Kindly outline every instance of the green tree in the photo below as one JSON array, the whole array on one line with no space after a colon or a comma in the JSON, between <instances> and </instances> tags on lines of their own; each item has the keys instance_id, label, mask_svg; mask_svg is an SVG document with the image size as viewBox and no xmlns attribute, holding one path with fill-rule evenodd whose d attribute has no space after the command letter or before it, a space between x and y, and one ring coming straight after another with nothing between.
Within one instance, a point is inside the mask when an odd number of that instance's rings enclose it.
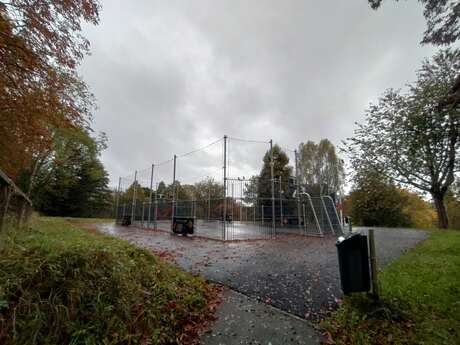
<instances>
[{"instance_id":1,"label":"green tree","mask_svg":"<svg viewBox=\"0 0 460 345\"><path fill-rule=\"evenodd\" d=\"M219 199L223 199L223 185L218 183L212 178L209 178L202 181L195 183L194 188L195 198L198 200Z\"/></svg>"},{"instance_id":2,"label":"green tree","mask_svg":"<svg viewBox=\"0 0 460 345\"><path fill-rule=\"evenodd\" d=\"M350 212L354 223L365 226L410 226L410 221L404 212L404 208L406 203L406 197L400 193L397 187L388 179L377 172L372 170L364 170L355 175L354 186L347 200L348 208Z\"/></svg>"},{"instance_id":3,"label":"green tree","mask_svg":"<svg viewBox=\"0 0 460 345\"><path fill-rule=\"evenodd\" d=\"M354 137L347 141L347 148L353 168L357 171L370 168L379 172L397 182L431 194L437 211L439 227L448 228L448 217L443 199L455 179L455 173L459 171L460 125L460 104L445 108L439 108L440 102L446 98L455 75L460 72L460 51L447 49L439 52L430 60L426 60L419 71L417 81L409 85L407 93L391 89L385 92L377 104L372 104L367 112L364 124L358 124Z\"/></svg>"},{"instance_id":4,"label":"green tree","mask_svg":"<svg viewBox=\"0 0 460 345\"><path fill-rule=\"evenodd\" d=\"M97 139L92 138L87 131L80 129L67 129L56 131L53 148L47 156L41 163L41 167L37 173L35 188L33 198L36 208L47 215L75 216L84 217L109 215L112 209L112 194L108 187L108 175L99 159L100 151L106 147L104 135Z\"/></svg>"},{"instance_id":5,"label":"green tree","mask_svg":"<svg viewBox=\"0 0 460 345\"><path fill-rule=\"evenodd\" d=\"M292 168L289 164L289 158L283 150L276 144L272 147L273 155L273 169L275 181L279 181L280 176L282 184L281 189L284 195L288 195L289 188L289 179L292 175ZM272 154L270 150L268 150L263 157L263 166L258 178L257 191L257 198L270 199L272 196L271 169L271 164ZM279 192L279 186L275 192L277 196Z\"/></svg>"},{"instance_id":6,"label":"green tree","mask_svg":"<svg viewBox=\"0 0 460 345\"><path fill-rule=\"evenodd\" d=\"M314 196L323 195L335 195L341 191L344 179L344 171L343 162L337 154L334 145L327 139L322 139L318 144L308 141L299 145L299 176L301 185L303 185L307 192Z\"/></svg>"}]
</instances>

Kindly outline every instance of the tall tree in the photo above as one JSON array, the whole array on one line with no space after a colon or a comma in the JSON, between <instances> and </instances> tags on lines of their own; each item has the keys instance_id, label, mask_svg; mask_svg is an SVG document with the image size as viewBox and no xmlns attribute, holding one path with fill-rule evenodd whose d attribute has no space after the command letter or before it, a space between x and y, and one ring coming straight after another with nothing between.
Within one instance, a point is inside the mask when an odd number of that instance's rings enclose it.
<instances>
[{"instance_id":1,"label":"tall tree","mask_svg":"<svg viewBox=\"0 0 460 345\"><path fill-rule=\"evenodd\" d=\"M439 52L430 60L426 60L419 71L417 81L409 85L407 93L391 89L385 92L377 104L372 104L366 114L365 124L359 124L354 137L348 140L348 149L353 167L358 171L363 168L370 167L398 182L431 194L436 207L440 228L448 228L448 218L444 202L445 195L455 178L455 173L459 171L460 127L460 104L444 108L439 107L440 101L446 98L455 75L460 72L460 51L447 49Z\"/></svg>"},{"instance_id":2,"label":"tall tree","mask_svg":"<svg viewBox=\"0 0 460 345\"><path fill-rule=\"evenodd\" d=\"M271 168L272 156L273 154L273 168L275 181L281 177L282 185L282 191L286 196L288 193L288 189L289 179L292 175L292 168L289 164L289 158L279 145L275 144L272 149L273 153L268 149L263 158L263 165L258 179L257 190L257 198L264 198L268 199L272 197ZM275 193L279 194L279 190Z\"/></svg>"},{"instance_id":3,"label":"tall tree","mask_svg":"<svg viewBox=\"0 0 460 345\"><path fill-rule=\"evenodd\" d=\"M0 163L14 179L23 168L28 168L30 172L35 172L34 166L51 145L54 128L73 127L87 126L94 101L86 86L77 75L76 70L77 65L89 48L89 43L81 34L81 21L97 24L100 6L97 0L14 0L0 2Z\"/></svg>"},{"instance_id":4,"label":"tall tree","mask_svg":"<svg viewBox=\"0 0 460 345\"><path fill-rule=\"evenodd\" d=\"M337 154L334 145L327 139L322 139L318 144L308 141L299 145L299 175L301 184L308 193L315 195L335 195L341 191L344 178L344 171L343 162Z\"/></svg>"}]
</instances>

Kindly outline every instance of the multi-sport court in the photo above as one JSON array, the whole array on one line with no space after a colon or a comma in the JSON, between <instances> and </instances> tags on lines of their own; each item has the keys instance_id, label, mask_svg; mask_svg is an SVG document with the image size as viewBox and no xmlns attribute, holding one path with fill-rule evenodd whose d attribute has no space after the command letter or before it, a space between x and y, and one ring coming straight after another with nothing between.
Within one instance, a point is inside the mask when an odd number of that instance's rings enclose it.
<instances>
[{"instance_id":1,"label":"multi-sport court","mask_svg":"<svg viewBox=\"0 0 460 345\"><path fill-rule=\"evenodd\" d=\"M194 236L223 240L269 239L281 235L298 235L317 236L338 235L342 234L342 225L333 199L330 195L313 196L309 195L299 176L299 165L297 151L283 148L290 161L285 168L284 176L277 176L275 166L277 157L272 141L243 140L226 136L203 147L158 163L152 163L148 169L135 171L133 175L120 178L117 194L116 219L120 223L129 216L132 225L143 228L164 231L172 231L173 224L182 220L192 220L194 227ZM263 178L259 177L265 160L270 172Z\"/></svg>"}]
</instances>

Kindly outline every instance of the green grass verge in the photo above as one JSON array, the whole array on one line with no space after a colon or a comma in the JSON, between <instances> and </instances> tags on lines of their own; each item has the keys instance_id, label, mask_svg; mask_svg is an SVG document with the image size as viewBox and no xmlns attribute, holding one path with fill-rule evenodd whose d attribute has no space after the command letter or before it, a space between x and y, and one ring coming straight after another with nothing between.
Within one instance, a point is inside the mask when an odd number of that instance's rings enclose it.
<instances>
[{"instance_id":1,"label":"green grass verge","mask_svg":"<svg viewBox=\"0 0 460 345\"><path fill-rule=\"evenodd\" d=\"M148 252L120 240L82 229L61 218L38 218L32 222L28 229L17 231L8 231L0 235L0 344L169 344L193 342L200 328L211 315L212 309L209 304L216 296L216 289L203 280L182 271Z\"/></svg>"},{"instance_id":2,"label":"green grass verge","mask_svg":"<svg viewBox=\"0 0 460 345\"><path fill-rule=\"evenodd\" d=\"M381 285L381 302L375 303L364 294L344 298L343 303L330 317L320 323L320 327L329 339L329 343L346 344L459 344L460 334L460 231L437 230L430 232L430 237L415 248L385 268L379 276Z\"/></svg>"}]
</instances>

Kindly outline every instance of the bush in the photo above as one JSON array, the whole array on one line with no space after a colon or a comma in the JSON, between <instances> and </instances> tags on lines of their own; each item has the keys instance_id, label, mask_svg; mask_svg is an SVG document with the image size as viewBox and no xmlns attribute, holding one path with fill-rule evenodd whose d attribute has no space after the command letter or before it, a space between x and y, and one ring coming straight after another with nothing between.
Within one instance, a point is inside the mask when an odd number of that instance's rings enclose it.
<instances>
[{"instance_id":1,"label":"bush","mask_svg":"<svg viewBox=\"0 0 460 345\"><path fill-rule=\"evenodd\" d=\"M79 229L60 219L39 219L29 230L2 235L0 252L0 344L116 344L123 343L130 344L145 343L146 339L156 344L170 344L186 342L195 336L192 325L203 321L206 316L208 299L213 297L212 289L205 281L181 271L148 252L118 240Z\"/></svg>"},{"instance_id":2,"label":"bush","mask_svg":"<svg viewBox=\"0 0 460 345\"><path fill-rule=\"evenodd\" d=\"M375 172L366 172L358 177L348 199L350 206L351 215L354 223L358 225L371 226L410 226L410 220L403 210L406 201L406 197L400 193L397 187L382 176Z\"/></svg>"}]
</instances>

